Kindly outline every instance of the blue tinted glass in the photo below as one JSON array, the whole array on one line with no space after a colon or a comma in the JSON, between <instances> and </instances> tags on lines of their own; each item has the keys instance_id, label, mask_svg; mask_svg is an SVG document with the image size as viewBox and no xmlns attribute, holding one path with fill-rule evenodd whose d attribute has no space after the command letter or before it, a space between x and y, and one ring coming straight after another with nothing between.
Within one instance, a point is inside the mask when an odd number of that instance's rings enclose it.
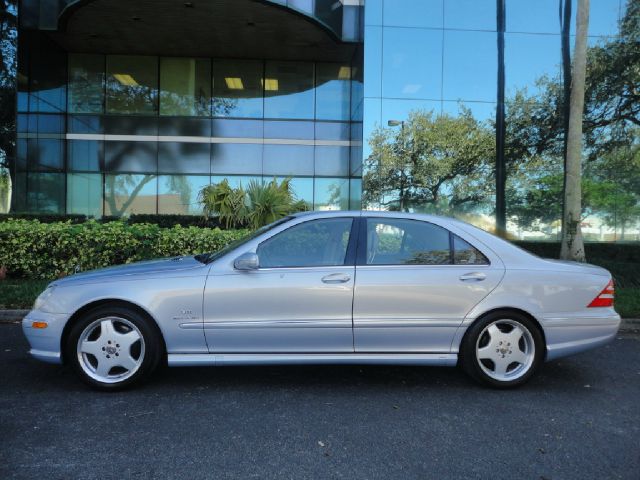
<instances>
[{"instance_id":1,"label":"blue tinted glass","mask_svg":"<svg viewBox=\"0 0 640 480\"><path fill-rule=\"evenodd\" d=\"M259 120L248 120L214 119L212 122L212 137L219 137L246 138L262 138L264 130L263 121Z\"/></svg>"},{"instance_id":2,"label":"blue tinted glass","mask_svg":"<svg viewBox=\"0 0 640 480\"><path fill-rule=\"evenodd\" d=\"M16 162L15 166L17 171L26 171L27 169L28 143L27 139L21 138L16 139ZM13 187L12 191L14 192L17 190Z\"/></svg>"},{"instance_id":3,"label":"blue tinted glass","mask_svg":"<svg viewBox=\"0 0 640 480\"><path fill-rule=\"evenodd\" d=\"M476 120L480 121L495 120L496 112L496 104L492 102L466 102L462 101L458 102L454 101L446 101L442 103L443 104L442 113L444 113L452 116L456 116L460 115L463 109L468 109Z\"/></svg>"},{"instance_id":4,"label":"blue tinted glass","mask_svg":"<svg viewBox=\"0 0 640 480\"><path fill-rule=\"evenodd\" d=\"M80 171L99 171L101 162L103 142L91 140L69 140L67 143L67 149L68 169Z\"/></svg>"},{"instance_id":5,"label":"blue tinted glass","mask_svg":"<svg viewBox=\"0 0 640 480\"><path fill-rule=\"evenodd\" d=\"M442 32L435 30L412 29L406 28L385 28L383 50L383 97L436 99L441 97L442 39Z\"/></svg>"},{"instance_id":6,"label":"blue tinted glass","mask_svg":"<svg viewBox=\"0 0 640 480\"><path fill-rule=\"evenodd\" d=\"M62 170L64 163L64 143L62 140L38 138L40 139L28 139L28 168L31 170Z\"/></svg>"},{"instance_id":7,"label":"blue tinted glass","mask_svg":"<svg viewBox=\"0 0 640 480\"><path fill-rule=\"evenodd\" d=\"M451 100L461 99L465 100L496 101L497 69L497 54L496 33L486 32L445 31L443 64L443 98ZM473 45L473 55L469 54L469 45Z\"/></svg>"},{"instance_id":8,"label":"blue tinted glass","mask_svg":"<svg viewBox=\"0 0 640 480\"><path fill-rule=\"evenodd\" d=\"M289 179L295 198L303 201L311 208L313 204L313 194L314 184L313 178L298 178L294 177ZM276 177L277 182L282 182L286 177ZM264 176L265 181L271 181L273 177Z\"/></svg>"},{"instance_id":9,"label":"blue tinted glass","mask_svg":"<svg viewBox=\"0 0 640 480\"><path fill-rule=\"evenodd\" d=\"M314 193L314 210L349 210L349 179L341 178L315 178Z\"/></svg>"},{"instance_id":10,"label":"blue tinted glass","mask_svg":"<svg viewBox=\"0 0 640 480\"><path fill-rule=\"evenodd\" d=\"M177 136L200 137L211 137L211 120L198 118L178 117L166 118L160 117L158 120L158 135L163 136Z\"/></svg>"},{"instance_id":11,"label":"blue tinted glass","mask_svg":"<svg viewBox=\"0 0 640 480\"><path fill-rule=\"evenodd\" d=\"M350 123L325 122L315 122L315 136L316 140L349 140L350 136Z\"/></svg>"},{"instance_id":12,"label":"blue tinted glass","mask_svg":"<svg viewBox=\"0 0 640 480\"><path fill-rule=\"evenodd\" d=\"M128 172L157 173L157 152L158 146L157 142L139 142L117 141L109 141L105 143L105 171L118 172Z\"/></svg>"},{"instance_id":13,"label":"blue tinted glass","mask_svg":"<svg viewBox=\"0 0 640 480\"><path fill-rule=\"evenodd\" d=\"M48 114L29 115L29 130L33 132L44 133L64 133L64 122L65 118L64 115ZM34 129L34 123L36 124Z\"/></svg>"},{"instance_id":14,"label":"blue tinted glass","mask_svg":"<svg viewBox=\"0 0 640 480\"><path fill-rule=\"evenodd\" d=\"M441 28L443 16L443 0L384 0L383 11L383 21L384 25L411 27L420 27Z\"/></svg>"},{"instance_id":15,"label":"blue tinted glass","mask_svg":"<svg viewBox=\"0 0 640 480\"><path fill-rule=\"evenodd\" d=\"M364 97L382 97L382 27L365 27L364 57Z\"/></svg>"},{"instance_id":16,"label":"blue tinted glass","mask_svg":"<svg viewBox=\"0 0 640 480\"><path fill-rule=\"evenodd\" d=\"M315 146L315 175L326 176L347 176L349 173L349 159L350 149L346 146Z\"/></svg>"},{"instance_id":17,"label":"blue tinted glass","mask_svg":"<svg viewBox=\"0 0 640 480\"><path fill-rule=\"evenodd\" d=\"M149 56L115 55L107 55L106 95L106 113L127 114L153 114L158 112L158 58Z\"/></svg>"},{"instance_id":18,"label":"blue tinted glass","mask_svg":"<svg viewBox=\"0 0 640 480\"><path fill-rule=\"evenodd\" d=\"M262 81L264 65L262 61L244 60L213 60L213 115L223 117L263 118L263 90Z\"/></svg>"},{"instance_id":19,"label":"blue tinted glass","mask_svg":"<svg viewBox=\"0 0 640 480\"><path fill-rule=\"evenodd\" d=\"M299 10L309 14L313 14L313 0L287 0L287 5L290 7L295 8Z\"/></svg>"},{"instance_id":20,"label":"blue tinted glass","mask_svg":"<svg viewBox=\"0 0 640 480\"><path fill-rule=\"evenodd\" d=\"M314 147L303 145L268 145L264 145L263 162L263 167L264 175L279 175L283 176L292 175L313 175L314 169Z\"/></svg>"},{"instance_id":21,"label":"blue tinted glass","mask_svg":"<svg viewBox=\"0 0 640 480\"><path fill-rule=\"evenodd\" d=\"M264 121L264 138L300 139L314 139L314 122L298 121Z\"/></svg>"},{"instance_id":22,"label":"blue tinted glass","mask_svg":"<svg viewBox=\"0 0 640 480\"><path fill-rule=\"evenodd\" d=\"M316 119L323 120L349 120L350 116L350 100L351 66L347 64L318 63L316 66Z\"/></svg>"},{"instance_id":23,"label":"blue tinted glass","mask_svg":"<svg viewBox=\"0 0 640 480\"><path fill-rule=\"evenodd\" d=\"M29 173L27 176L27 211L34 213L51 213L60 214L64 213L65 203L65 175L62 173Z\"/></svg>"},{"instance_id":24,"label":"blue tinted glass","mask_svg":"<svg viewBox=\"0 0 640 480\"><path fill-rule=\"evenodd\" d=\"M506 97L513 96L517 90L527 87L529 95L537 93L539 89L535 84L538 79L545 75L552 79L560 77L560 37L555 35L551 36L547 35L519 34L512 34L505 34L505 65Z\"/></svg>"},{"instance_id":25,"label":"blue tinted glass","mask_svg":"<svg viewBox=\"0 0 640 480\"><path fill-rule=\"evenodd\" d=\"M211 174L249 174L262 175L262 152L263 148L262 144L241 144L220 143L212 145L212 153Z\"/></svg>"},{"instance_id":26,"label":"blue tinted glass","mask_svg":"<svg viewBox=\"0 0 640 480\"><path fill-rule=\"evenodd\" d=\"M350 209L355 210L360 210L362 207L362 179L350 179Z\"/></svg>"},{"instance_id":27,"label":"blue tinted glass","mask_svg":"<svg viewBox=\"0 0 640 480\"><path fill-rule=\"evenodd\" d=\"M105 175L105 186L104 211L105 215L121 216L127 214L152 214L156 213L157 193L157 175L150 175L123 174L119 175Z\"/></svg>"},{"instance_id":28,"label":"blue tinted glass","mask_svg":"<svg viewBox=\"0 0 640 480\"><path fill-rule=\"evenodd\" d=\"M369 140L375 130L380 127L381 123L382 107L382 101L379 99L371 99L365 98L364 103L363 139L362 137L363 145L363 158L368 158L371 152L371 148L369 144Z\"/></svg>"},{"instance_id":29,"label":"blue tinted glass","mask_svg":"<svg viewBox=\"0 0 640 480\"><path fill-rule=\"evenodd\" d=\"M485 30L496 30L496 18L497 14L496 7L496 0L446 0L444 3L444 27L454 29Z\"/></svg>"},{"instance_id":30,"label":"blue tinted glass","mask_svg":"<svg viewBox=\"0 0 640 480\"><path fill-rule=\"evenodd\" d=\"M365 25L382 25L382 18L383 0L367 0L365 7Z\"/></svg>"},{"instance_id":31,"label":"blue tinted glass","mask_svg":"<svg viewBox=\"0 0 640 480\"><path fill-rule=\"evenodd\" d=\"M158 176L158 214L165 214L202 215L202 205L197 201L198 194L202 188L209 184L210 178L208 175L198 176L174 175Z\"/></svg>"},{"instance_id":32,"label":"blue tinted glass","mask_svg":"<svg viewBox=\"0 0 640 480\"><path fill-rule=\"evenodd\" d=\"M144 116L104 116L103 121L104 129L106 134L125 135L158 135L158 118L154 116L150 117Z\"/></svg>"},{"instance_id":33,"label":"blue tinted glass","mask_svg":"<svg viewBox=\"0 0 640 480\"><path fill-rule=\"evenodd\" d=\"M102 216L103 198L102 200L103 184L101 174L79 173L67 174L67 201L66 203L67 213L74 214L80 214L97 218Z\"/></svg>"},{"instance_id":34,"label":"blue tinted glass","mask_svg":"<svg viewBox=\"0 0 640 480\"><path fill-rule=\"evenodd\" d=\"M158 171L162 173L193 173L210 174L210 166L211 144L207 143L165 142L158 142Z\"/></svg>"},{"instance_id":35,"label":"blue tinted glass","mask_svg":"<svg viewBox=\"0 0 640 480\"><path fill-rule=\"evenodd\" d=\"M422 111L433 112L436 116L441 110L441 102L437 101L391 100L383 99L382 104L382 126L388 127L388 121L406 121L410 113L416 111ZM395 128L400 128L400 126L396 126Z\"/></svg>"},{"instance_id":36,"label":"blue tinted glass","mask_svg":"<svg viewBox=\"0 0 640 480\"><path fill-rule=\"evenodd\" d=\"M211 184L217 184L222 182L225 178L228 182L231 188L236 188L241 187L246 188L250 182L254 181L258 182L262 182L262 178L259 176L250 176L228 175L223 176L211 176Z\"/></svg>"},{"instance_id":37,"label":"blue tinted glass","mask_svg":"<svg viewBox=\"0 0 640 480\"><path fill-rule=\"evenodd\" d=\"M97 116L77 115L68 116L68 131L72 133L85 133L100 134L104 132L103 128L102 117Z\"/></svg>"},{"instance_id":38,"label":"blue tinted glass","mask_svg":"<svg viewBox=\"0 0 640 480\"><path fill-rule=\"evenodd\" d=\"M308 119L314 119L314 63L292 62L266 62L264 85L265 93L265 118Z\"/></svg>"}]
</instances>

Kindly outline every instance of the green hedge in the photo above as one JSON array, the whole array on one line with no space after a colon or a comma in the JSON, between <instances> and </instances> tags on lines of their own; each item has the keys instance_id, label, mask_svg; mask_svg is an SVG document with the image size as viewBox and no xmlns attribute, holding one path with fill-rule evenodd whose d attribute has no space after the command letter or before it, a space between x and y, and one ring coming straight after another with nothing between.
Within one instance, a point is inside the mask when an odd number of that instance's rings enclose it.
<instances>
[{"instance_id":1,"label":"green hedge","mask_svg":"<svg viewBox=\"0 0 640 480\"><path fill-rule=\"evenodd\" d=\"M155 258L216 251L245 234L245 230L227 230L175 226L171 228L161 228L157 225L145 224L128 225L122 222L101 223L90 221L80 224L65 222L45 224L35 220L10 220L0 223L0 266L6 266L9 277L52 278L73 273L76 265L85 270Z\"/></svg>"},{"instance_id":2,"label":"green hedge","mask_svg":"<svg viewBox=\"0 0 640 480\"><path fill-rule=\"evenodd\" d=\"M214 228L221 226L217 218L213 217L206 219L200 215L157 214L133 214L126 217L105 216L94 220L99 223L107 223L115 221L119 221L130 225L142 223L154 224L164 228L170 228L176 225L180 225L184 227L191 226ZM40 214L18 213L10 213L8 214L0 214L0 222L18 219L31 220L37 220L43 223L69 222L75 224L81 224L91 219L86 216L79 214Z\"/></svg>"}]
</instances>

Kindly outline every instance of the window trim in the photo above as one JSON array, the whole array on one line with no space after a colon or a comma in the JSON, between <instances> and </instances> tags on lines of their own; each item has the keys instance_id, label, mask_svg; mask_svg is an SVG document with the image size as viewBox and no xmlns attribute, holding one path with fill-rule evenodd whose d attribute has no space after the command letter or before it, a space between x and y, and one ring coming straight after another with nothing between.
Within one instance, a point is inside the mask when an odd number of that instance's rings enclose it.
<instances>
[{"instance_id":1,"label":"window trim","mask_svg":"<svg viewBox=\"0 0 640 480\"><path fill-rule=\"evenodd\" d=\"M343 219L349 219L352 221L349 233L349 240L347 247L343 264L339 265L310 265L281 266L265 267L259 266L258 271L265 271L289 269L324 269L333 268L354 267L356 262L356 253L359 237L359 232L357 226L358 222L358 218L351 215L346 215L342 216L336 216L311 219L293 224L256 244L255 251L257 255L260 246L272 239L292 228L309 223L326 220Z\"/></svg>"},{"instance_id":2,"label":"window trim","mask_svg":"<svg viewBox=\"0 0 640 480\"><path fill-rule=\"evenodd\" d=\"M448 267L467 268L486 268L491 266L491 260L489 256L471 242L441 225L431 222L414 218L396 217L382 217L366 216L359 219L360 224L359 231L359 239L356 260L356 267L363 267L377 268L381 267L388 268L390 267L395 268L399 267L408 268L423 268L427 267L434 268ZM449 237L450 263L442 264L368 264L366 260L366 254L368 245L367 224L368 220L385 222L386 221L407 220L432 225L440 228L444 230L448 233ZM463 240L481 253L487 259L487 263L479 264L465 264L455 263L454 236L456 236Z\"/></svg>"}]
</instances>

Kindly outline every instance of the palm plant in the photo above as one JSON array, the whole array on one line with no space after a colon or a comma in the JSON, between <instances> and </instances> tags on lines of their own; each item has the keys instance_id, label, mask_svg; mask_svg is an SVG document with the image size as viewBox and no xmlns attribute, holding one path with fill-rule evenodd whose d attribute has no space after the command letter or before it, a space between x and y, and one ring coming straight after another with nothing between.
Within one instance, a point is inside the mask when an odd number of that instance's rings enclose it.
<instances>
[{"instance_id":1,"label":"palm plant","mask_svg":"<svg viewBox=\"0 0 640 480\"><path fill-rule=\"evenodd\" d=\"M220 222L224 224L226 228L235 228L242 225L246 216L245 193L241 186L235 189L230 186L227 179L217 184L208 185L202 188L198 196L198 201L203 205L203 213L206 219L212 216L218 216Z\"/></svg>"}]
</instances>

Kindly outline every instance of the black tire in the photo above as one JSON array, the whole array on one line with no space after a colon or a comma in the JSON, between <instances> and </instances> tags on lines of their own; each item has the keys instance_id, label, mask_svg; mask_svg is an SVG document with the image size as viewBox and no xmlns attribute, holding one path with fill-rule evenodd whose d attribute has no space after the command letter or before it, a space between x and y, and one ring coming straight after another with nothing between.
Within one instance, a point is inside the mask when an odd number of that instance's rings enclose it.
<instances>
[{"instance_id":1,"label":"black tire","mask_svg":"<svg viewBox=\"0 0 640 480\"><path fill-rule=\"evenodd\" d=\"M464 371L475 380L484 385L501 389L514 388L527 382L536 372L544 361L545 351L545 342L542 334L537 324L528 317L517 312L507 310L493 312L481 318L469 327L462 341L460 349L460 363ZM501 331L495 336L496 340L502 339L501 334L509 334L509 327L513 328L517 325L523 328L524 335L518 343L516 355L525 355L527 360L522 363L515 362L507 363L515 349L511 344L496 345L496 356L506 359L501 363L508 364L504 374L500 375L496 364L490 359L479 360L476 347L487 347L493 340L487 329L493 324ZM494 351L492 345L491 355ZM497 376L506 378L495 378Z\"/></svg>"},{"instance_id":2,"label":"black tire","mask_svg":"<svg viewBox=\"0 0 640 480\"><path fill-rule=\"evenodd\" d=\"M163 343L157 327L152 320L133 309L120 305L104 305L85 313L71 328L65 342L65 358L82 380L91 387L104 391L116 391L131 387L149 377L159 365L164 353ZM139 338L130 345L120 345L117 340L128 333ZM103 336L102 329L103 321L110 322L114 330L113 337ZM135 366L127 370L124 366L116 365L110 366L110 362L122 361L126 359L135 362ZM82 338L88 342L83 345L92 344L91 353L80 353L79 343ZM108 369L106 375L99 375L99 361L105 361Z\"/></svg>"}]
</instances>

